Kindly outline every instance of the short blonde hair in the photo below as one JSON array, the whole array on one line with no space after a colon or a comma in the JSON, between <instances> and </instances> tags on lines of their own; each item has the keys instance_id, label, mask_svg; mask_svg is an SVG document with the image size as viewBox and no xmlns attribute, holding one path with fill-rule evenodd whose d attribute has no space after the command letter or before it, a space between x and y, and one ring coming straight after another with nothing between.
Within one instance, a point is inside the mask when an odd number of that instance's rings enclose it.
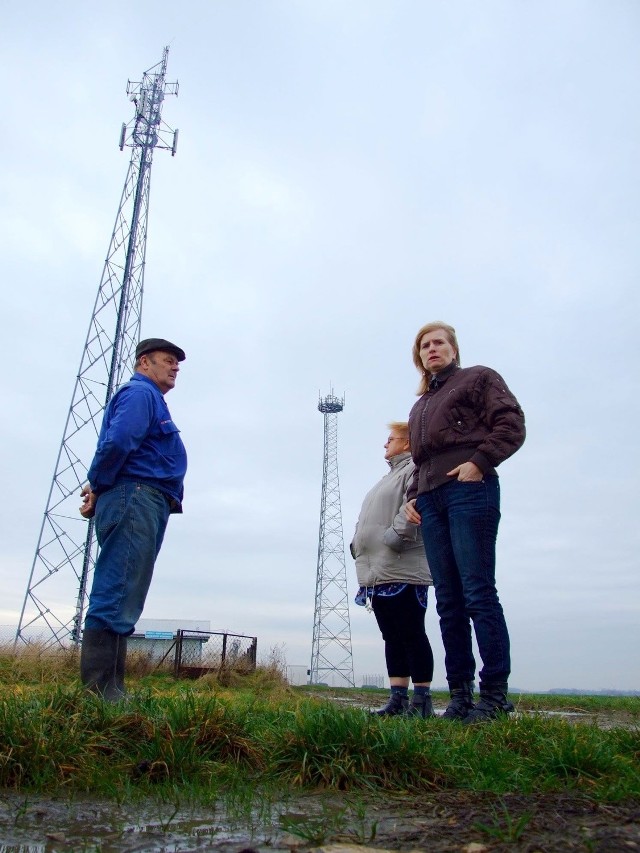
<instances>
[{"instance_id":1,"label":"short blonde hair","mask_svg":"<svg viewBox=\"0 0 640 853\"><path fill-rule=\"evenodd\" d=\"M408 440L409 438L409 426L408 422L391 422L387 424L388 429L392 431L398 432L402 438Z\"/></svg>"},{"instance_id":2,"label":"short blonde hair","mask_svg":"<svg viewBox=\"0 0 640 853\"><path fill-rule=\"evenodd\" d=\"M427 333L442 329L446 336L448 341L455 351L455 362L459 367L460 363L460 352L455 330L452 326L441 321L434 321L423 326L418 332L415 339L412 350L412 355L413 361L421 377L417 392L418 397L425 394L428 390L431 373L423 365L420 356L420 344L423 336Z\"/></svg>"}]
</instances>

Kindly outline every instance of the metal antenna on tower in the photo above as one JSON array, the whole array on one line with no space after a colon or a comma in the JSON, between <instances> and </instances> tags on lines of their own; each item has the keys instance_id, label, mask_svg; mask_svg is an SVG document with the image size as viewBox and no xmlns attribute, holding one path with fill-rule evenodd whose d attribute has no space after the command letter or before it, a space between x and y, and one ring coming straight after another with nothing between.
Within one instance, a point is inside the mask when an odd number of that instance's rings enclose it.
<instances>
[{"instance_id":1,"label":"metal antenna on tower","mask_svg":"<svg viewBox=\"0 0 640 853\"><path fill-rule=\"evenodd\" d=\"M337 686L354 686L351 636L338 471L337 454L337 417L344 407L344 398L335 397L332 389L328 396L319 396L318 409L324 416L324 457L314 621L310 675L310 683L329 683L328 678L332 675L332 685ZM339 682L335 685L333 676L338 676Z\"/></svg>"},{"instance_id":2,"label":"metal antenna on tower","mask_svg":"<svg viewBox=\"0 0 640 853\"><path fill-rule=\"evenodd\" d=\"M133 370L135 351L140 336L151 170L154 148L161 148L176 153L178 134L164 123L161 116L164 96L178 94L178 83L165 83L169 47L165 47L161 62L144 72L142 81L127 83L127 92L135 108L135 116L121 127L119 148L132 148L131 158L65 425L15 640L27 642L35 636L45 647L71 640L78 643L87 596L87 581L94 566L97 549L93 520L84 521L79 514L79 492L92 458L105 407L117 389Z\"/></svg>"}]
</instances>

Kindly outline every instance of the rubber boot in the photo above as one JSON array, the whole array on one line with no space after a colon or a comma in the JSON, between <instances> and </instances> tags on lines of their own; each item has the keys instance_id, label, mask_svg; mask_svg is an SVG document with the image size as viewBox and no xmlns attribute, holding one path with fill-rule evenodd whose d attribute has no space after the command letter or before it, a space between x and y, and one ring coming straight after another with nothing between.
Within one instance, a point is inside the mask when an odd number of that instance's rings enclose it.
<instances>
[{"instance_id":1,"label":"rubber boot","mask_svg":"<svg viewBox=\"0 0 640 853\"><path fill-rule=\"evenodd\" d=\"M124 698L124 659L121 649L126 653L126 638L106 629L85 629L83 633L81 651L80 667L81 681L85 687L101 696L105 701L113 703L119 701ZM120 664L121 676L118 672L120 655L122 656Z\"/></svg>"},{"instance_id":2,"label":"rubber boot","mask_svg":"<svg viewBox=\"0 0 640 853\"><path fill-rule=\"evenodd\" d=\"M392 692L386 705L382 708L370 712L374 715L381 716L404 716L408 713L409 703L408 696L400 694L396 692Z\"/></svg>"},{"instance_id":3,"label":"rubber boot","mask_svg":"<svg viewBox=\"0 0 640 853\"><path fill-rule=\"evenodd\" d=\"M450 702L442 716L443 719L460 720L465 719L474 707L473 700L473 682L460 682L450 686Z\"/></svg>"},{"instance_id":4,"label":"rubber boot","mask_svg":"<svg viewBox=\"0 0 640 853\"><path fill-rule=\"evenodd\" d=\"M469 712L462 722L470 724L489 722L514 711L514 706L507 698L508 686L507 682L480 682L480 699L473 709Z\"/></svg>"},{"instance_id":5,"label":"rubber boot","mask_svg":"<svg viewBox=\"0 0 640 853\"><path fill-rule=\"evenodd\" d=\"M126 667L127 645L127 637L119 634L118 647L116 662L116 676L115 680L117 689L121 692L123 696L126 694L125 684L124 680Z\"/></svg>"},{"instance_id":6,"label":"rubber boot","mask_svg":"<svg viewBox=\"0 0 640 853\"><path fill-rule=\"evenodd\" d=\"M425 693L417 694L414 692L412 696L411 702L407 712L407 716L425 718L435 716L432 700L430 693Z\"/></svg>"}]
</instances>

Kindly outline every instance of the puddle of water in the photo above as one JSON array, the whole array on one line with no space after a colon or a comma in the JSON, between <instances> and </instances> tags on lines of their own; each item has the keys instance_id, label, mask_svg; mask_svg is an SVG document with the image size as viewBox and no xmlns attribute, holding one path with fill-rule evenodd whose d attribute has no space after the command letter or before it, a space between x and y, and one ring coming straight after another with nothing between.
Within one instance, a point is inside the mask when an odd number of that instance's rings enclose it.
<instances>
[{"instance_id":1,"label":"puddle of water","mask_svg":"<svg viewBox=\"0 0 640 853\"><path fill-rule=\"evenodd\" d=\"M170 804L141 804L138 808L88 800L64 802L42 797L29 797L10 793L0 796L0 853L54 853L73 850L89 853L164 853L170 851L237 851L248 845L255 851L277 849L278 838L283 835L278 825L278 812L274 809L271 815L259 815L257 809L235 819L216 807L179 810Z\"/></svg>"},{"instance_id":2,"label":"puddle of water","mask_svg":"<svg viewBox=\"0 0 640 853\"><path fill-rule=\"evenodd\" d=\"M544 710L538 710L540 711L529 712L545 716L570 717L585 717L590 716L585 712L562 711Z\"/></svg>"},{"instance_id":3,"label":"puddle of water","mask_svg":"<svg viewBox=\"0 0 640 853\"><path fill-rule=\"evenodd\" d=\"M232 805L219 802L180 808L175 803L147 801L118 805L113 802L85 797L66 800L53 797L29 795L0 790L0 853L127 853L198 853L203 850L221 853L271 853L278 850L307 850L318 845L316 841L340 831L361 843L371 835L373 818L361 811L364 807L357 797L353 802L343 795L326 792L319 796L317 792L273 800L255 800L252 804ZM372 813L379 808L374 803ZM374 824L381 823L378 815Z\"/></svg>"}]
</instances>

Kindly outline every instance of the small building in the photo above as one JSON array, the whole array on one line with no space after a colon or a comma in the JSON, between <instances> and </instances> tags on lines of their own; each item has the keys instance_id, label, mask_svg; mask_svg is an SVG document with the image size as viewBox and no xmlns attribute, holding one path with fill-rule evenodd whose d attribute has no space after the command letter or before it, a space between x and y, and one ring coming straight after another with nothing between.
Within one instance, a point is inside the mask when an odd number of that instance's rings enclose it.
<instances>
[{"instance_id":1,"label":"small building","mask_svg":"<svg viewBox=\"0 0 640 853\"><path fill-rule=\"evenodd\" d=\"M286 665L286 677L289 684L293 686L300 686L308 684L310 671L308 667L304 665Z\"/></svg>"},{"instance_id":2,"label":"small building","mask_svg":"<svg viewBox=\"0 0 640 853\"><path fill-rule=\"evenodd\" d=\"M173 664L173 655L172 651L178 630L187 630L193 633L183 640L183 649L190 659L196 661L201 659L203 644L208 641L211 631L210 620L164 619L143 618L138 621L134 633L128 638L128 653L138 652L147 656L150 661L159 663L165 656Z\"/></svg>"}]
</instances>

